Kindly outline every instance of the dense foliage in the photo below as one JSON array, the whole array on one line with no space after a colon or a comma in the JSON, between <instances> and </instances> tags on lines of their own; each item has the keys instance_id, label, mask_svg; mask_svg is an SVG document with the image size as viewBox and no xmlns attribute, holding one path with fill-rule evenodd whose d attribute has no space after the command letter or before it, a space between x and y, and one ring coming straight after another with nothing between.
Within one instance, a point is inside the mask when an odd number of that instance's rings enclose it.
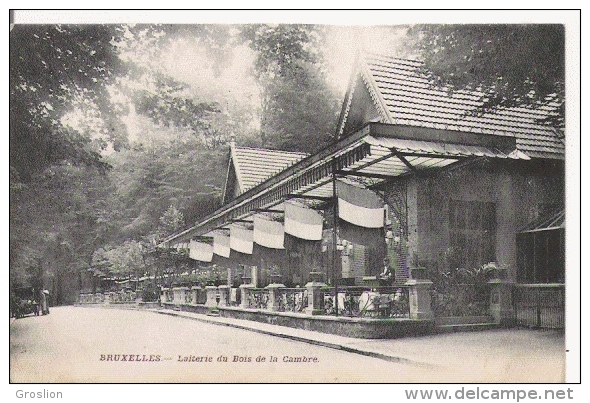
<instances>
[{"instance_id":1,"label":"dense foliage","mask_svg":"<svg viewBox=\"0 0 590 403\"><path fill-rule=\"evenodd\" d=\"M546 122L560 127L564 127L565 97L565 27L561 25L544 24L492 25L421 25L413 27L410 31L410 45L417 58L425 61L426 68L434 85L453 91L465 89L480 91L482 103L481 113L495 108L521 106L537 107L546 106L553 111Z\"/></svg>"},{"instance_id":2,"label":"dense foliage","mask_svg":"<svg viewBox=\"0 0 590 403\"><path fill-rule=\"evenodd\" d=\"M339 106L339 101L327 84L323 57L320 51L323 32L321 27L310 25L273 25L264 24L248 26L242 29L242 37L257 54L254 69L257 80L261 88L262 99L261 130L262 141L266 147L292 151L313 152L326 146L333 139Z\"/></svg>"},{"instance_id":3,"label":"dense foliage","mask_svg":"<svg viewBox=\"0 0 590 403\"><path fill-rule=\"evenodd\" d=\"M265 28L261 26L97 25L16 25L10 35L10 284L50 288L54 303L72 303L79 288L96 286L95 278L124 278L166 273L173 276L192 269L185 250L159 251L153 247L164 237L218 208L226 173L229 141L245 145L308 150L317 132L325 134L317 139L322 145L329 138L335 107L334 97L327 88L315 37L299 35L314 27ZM162 65L172 46L200 49L202 60L192 73L196 77L211 69L214 81L232 62L232 52L248 43L256 61L252 73L264 100L261 105L255 100L222 91L210 82L200 86L184 81ZM292 46L318 55L312 59L284 50ZM272 55L268 51L277 45L282 50ZM253 35L256 30L267 33L261 37ZM283 79L271 79L277 71Z\"/></svg>"}]
</instances>

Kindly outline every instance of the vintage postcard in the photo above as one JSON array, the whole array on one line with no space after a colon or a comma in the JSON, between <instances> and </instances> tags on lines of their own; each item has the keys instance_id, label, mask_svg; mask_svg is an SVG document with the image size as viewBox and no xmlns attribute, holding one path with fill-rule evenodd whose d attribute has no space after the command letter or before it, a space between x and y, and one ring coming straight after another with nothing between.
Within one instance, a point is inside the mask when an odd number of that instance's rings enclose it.
<instances>
[{"instance_id":1,"label":"vintage postcard","mask_svg":"<svg viewBox=\"0 0 590 403\"><path fill-rule=\"evenodd\" d=\"M64 384L345 383L406 385L395 392L406 399L423 398L424 391L410 384L470 384L437 391L437 398L573 398L568 386L505 389L493 384L549 384L579 381L579 273L577 225L580 210L571 188L579 178L579 54L579 11L530 12L526 23L519 23L515 10L491 15L475 12L440 13L387 11L358 12L358 23L350 24L354 11L303 13L238 11L102 12L13 11L10 19L10 331L9 380L18 398L65 398Z\"/></svg>"}]
</instances>

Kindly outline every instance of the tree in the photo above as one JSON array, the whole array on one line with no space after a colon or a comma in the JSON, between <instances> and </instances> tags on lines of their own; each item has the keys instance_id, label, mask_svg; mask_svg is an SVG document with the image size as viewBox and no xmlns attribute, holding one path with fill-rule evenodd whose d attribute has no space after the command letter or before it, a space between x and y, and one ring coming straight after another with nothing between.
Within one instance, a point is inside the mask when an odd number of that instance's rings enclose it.
<instances>
[{"instance_id":1,"label":"tree","mask_svg":"<svg viewBox=\"0 0 590 403\"><path fill-rule=\"evenodd\" d=\"M170 128L187 130L207 148L215 148L230 142L230 134L226 133L222 134L224 128L215 125L213 122L215 114L222 114L217 102L198 102L187 93L188 85L183 84L161 74L156 74L155 81L156 91L142 90L136 90L134 94L135 107L137 112L148 117L156 124Z\"/></svg>"},{"instance_id":2,"label":"tree","mask_svg":"<svg viewBox=\"0 0 590 403\"><path fill-rule=\"evenodd\" d=\"M160 225L158 229L158 233L165 236L178 230L183 227L185 223L183 214L172 204L164 213L159 219Z\"/></svg>"},{"instance_id":3,"label":"tree","mask_svg":"<svg viewBox=\"0 0 590 403\"><path fill-rule=\"evenodd\" d=\"M261 123L261 133L263 146L273 148L293 151L314 152L324 147L333 140L338 104L334 93L327 84L323 57L320 51L322 40L322 31L320 27L309 25L273 25L264 24L243 26L241 34L244 41L257 53L254 70L262 94Z\"/></svg>"},{"instance_id":4,"label":"tree","mask_svg":"<svg viewBox=\"0 0 590 403\"><path fill-rule=\"evenodd\" d=\"M10 191L10 277L13 285L19 284L30 285L37 281L52 292L54 303L72 302L77 290L80 270L89 266L91 253L101 244L101 231L100 212L103 207L102 202L108 194L105 176L98 173L97 168L67 164L61 164L45 169L42 175L36 175L26 184Z\"/></svg>"},{"instance_id":5,"label":"tree","mask_svg":"<svg viewBox=\"0 0 590 403\"><path fill-rule=\"evenodd\" d=\"M565 30L563 25L536 25L530 24L508 25L418 25L409 30L409 45L412 51L425 62L425 68L433 85L445 88L451 91L466 90L479 92L482 103L479 113L499 108L508 108L517 106L534 107L545 107L553 111L544 122L560 127L564 127L565 95Z\"/></svg>"},{"instance_id":6,"label":"tree","mask_svg":"<svg viewBox=\"0 0 590 403\"><path fill-rule=\"evenodd\" d=\"M147 234L157 232L160 225L160 218L172 204L181 213L189 224L219 207L225 171L219 167L227 165L227 150L205 148L200 140L190 135L167 139L155 139L145 144L135 144L132 149L123 150L108 156L107 160L113 167L108 176L113 189L108 195L105 203L111 208L103 210L105 219L110 219L108 243L121 242L127 239L139 239Z\"/></svg>"},{"instance_id":7,"label":"tree","mask_svg":"<svg viewBox=\"0 0 590 403\"><path fill-rule=\"evenodd\" d=\"M121 103L121 81L132 79L131 73L146 73L145 67L133 65L135 58L120 57L132 50L148 58L161 51L161 45L192 27L179 27L95 25L47 25L17 26L10 33L10 284L30 284L40 281L54 293L56 303L72 302L75 295L80 272L87 269L97 248L110 251L129 246L157 228L159 217L171 203L203 214L199 206L200 195L211 194L211 199L218 198L223 174L212 170L217 152L203 149L202 130L188 139L174 139L150 148L141 144L129 150L125 127L120 118L128 112L126 99ZM158 98L146 93L140 100L147 102L146 115L178 131L195 126L193 121L182 121L197 111L199 117L218 114L208 103L200 103L185 95L185 87L162 75L154 74L163 84ZM220 67L227 49L214 47L224 41L221 28L199 26L194 28L210 46L216 62ZM134 260L120 259L116 270L122 272L128 264L139 269ZM162 98L172 104L171 113L159 109ZM198 163L197 172L203 167L203 177L189 178L195 169L194 163ZM226 134L211 130L211 144ZM116 152L107 158L104 152L111 144ZM208 42L206 37L212 30L219 34ZM187 150L180 142L192 142ZM126 157L137 157L137 161L129 161ZM199 196L190 199L195 189Z\"/></svg>"},{"instance_id":8,"label":"tree","mask_svg":"<svg viewBox=\"0 0 590 403\"><path fill-rule=\"evenodd\" d=\"M62 161L96 166L102 169L108 167L101 160L98 148L92 142L93 138L87 133L81 133L66 127L61 120L69 112L76 108L93 109L101 114L102 124L100 132L93 133L94 138L103 137L119 145L125 140L124 129L116 117L117 110L111 103L106 90L114 76L121 73L123 67L119 60L112 40L117 34L117 26L97 25L80 26L44 25L17 25L10 33L10 165L14 169L10 179L27 182L34 175L54 163Z\"/></svg>"}]
</instances>

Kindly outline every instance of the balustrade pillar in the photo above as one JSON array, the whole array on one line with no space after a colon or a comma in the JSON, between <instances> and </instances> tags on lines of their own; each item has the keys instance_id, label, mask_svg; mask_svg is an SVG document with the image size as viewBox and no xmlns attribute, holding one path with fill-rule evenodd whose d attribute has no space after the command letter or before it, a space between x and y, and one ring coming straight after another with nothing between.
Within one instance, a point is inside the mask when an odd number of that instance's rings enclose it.
<instances>
[{"instance_id":1,"label":"balustrade pillar","mask_svg":"<svg viewBox=\"0 0 590 403\"><path fill-rule=\"evenodd\" d=\"M216 297L218 292L217 287L213 286L206 286L205 289L207 297L206 301L205 306L210 307L216 307L217 305Z\"/></svg>"},{"instance_id":2,"label":"balustrade pillar","mask_svg":"<svg viewBox=\"0 0 590 403\"><path fill-rule=\"evenodd\" d=\"M406 282L406 285L410 286L409 292L410 312L410 319L434 320L434 315L431 305L432 300L430 291L433 284L431 280L411 279Z\"/></svg>"},{"instance_id":3,"label":"balustrade pillar","mask_svg":"<svg viewBox=\"0 0 590 403\"><path fill-rule=\"evenodd\" d=\"M180 287L175 287L173 288L172 289L173 300L172 302L176 305L177 305L181 304L180 293Z\"/></svg>"},{"instance_id":4,"label":"balustrade pillar","mask_svg":"<svg viewBox=\"0 0 590 403\"><path fill-rule=\"evenodd\" d=\"M490 304L489 313L492 317L495 323L504 326L510 326L514 324L515 320L512 305L512 290L515 283L501 279L495 279L488 282L490 289Z\"/></svg>"},{"instance_id":5,"label":"balustrade pillar","mask_svg":"<svg viewBox=\"0 0 590 403\"><path fill-rule=\"evenodd\" d=\"M222 285L218 287L219 301L219 306L228 306L230 289L230 286L226 285Z\"/></svg>"},{"instance_id":6,"label":"balustrade pillar","mask_svg":"<svg viewBox=\"0 0 590 403\"><path fill-rule=\"evenodd\" d=\"M269 290L269 296L268 309L272 311L279 311L280 307L281 291L282 288L286 288L286 286L282 284L278 283L272 283L265 288Z\"/></svg>"},{"instance_id":7,"label":"balustrade pillar","mask_svg":"<svg viewBox=\"0 0 590 403\"><path fill-rule=\"evenodd\" d=\"M192 288L191 286L192 297L193 295L192 302L194 304L199 304L200 293L202 292L202 287L200 286L193 286Z\"/></svg>"},{"instance_id":8,"label":"balustrade pillar","mask_svg":"<svg viewBox=\"0 0 590 403\"><path fill-rule=\"evenodd\" d=\"M180 287L179 290L179 296L180 304L183 305L187 303L186 300L187 295L190 293L190 288L188 287Z\"/></svg>"},{"instance_id":9,"label":"balustrade pillar","mask_svg":"<svg viewBox=\"0 0 590 403\"><path fill-rule=\"evenodd\" d=\"M310 315L319 315L324 313L324 294L321 289L323 287L327 285L321 281L322 276L320 272L311 271L310 274L310 279L311 281L306 284L305 287L308 293L308 305L305 312Z\"/></svg>"},{"instance_id":10,"label":"balustrade pillar","mask_svg":"<svg viewBox=\"0 0 590 403\"><path fill-rule=\"evenodd\" d=\"M252 284L243 284L239 286L240 290L240 308L246 309L250 307L249 302L249 290L256 287Z\"/></svg>"}]
</instances>

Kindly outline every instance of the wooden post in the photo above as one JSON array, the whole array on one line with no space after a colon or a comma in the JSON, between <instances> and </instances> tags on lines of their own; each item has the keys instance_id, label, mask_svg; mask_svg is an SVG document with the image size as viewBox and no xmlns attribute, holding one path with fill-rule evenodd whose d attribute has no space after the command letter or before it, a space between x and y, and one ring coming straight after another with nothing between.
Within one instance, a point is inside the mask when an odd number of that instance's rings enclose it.
<instances>
[{"instance_id":1,"label":"wooden post","mask_svg":"<svg viewBox=\"0 0 590 403\"><path fill-rule=\"evenodd\" d=\"M334 157L332 164L332 177L333 199L333 237L332 241L333 245L332 274L332 281L335 293L334 297L334 301L335 315L338 316L339 314L338 299L338 294L336 266L336 261L338 253L337 248L337 233L338 211L337 187L336 182L336 160Z\"/></svg>"}]
</instances>

